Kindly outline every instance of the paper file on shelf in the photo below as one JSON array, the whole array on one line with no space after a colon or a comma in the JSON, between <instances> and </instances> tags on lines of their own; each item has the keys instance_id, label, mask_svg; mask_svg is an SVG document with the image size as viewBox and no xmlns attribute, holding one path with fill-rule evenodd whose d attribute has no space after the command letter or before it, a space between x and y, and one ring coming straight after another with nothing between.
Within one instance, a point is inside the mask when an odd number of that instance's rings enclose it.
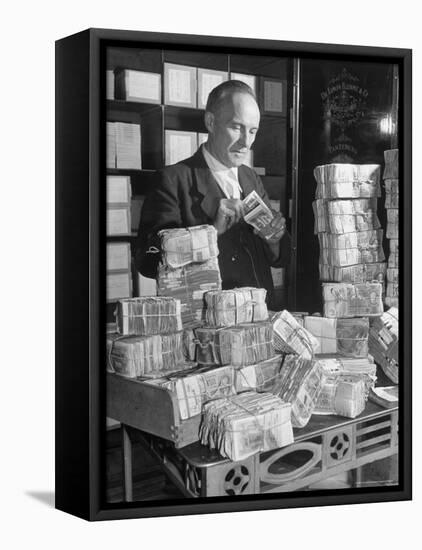
<instances>
[{"instance_id":1,"label":"paper file on shelf","mask_svg":"<svg viewBox=\"0 0 422 550\"><path fill-rule=\"evenodd\" d=\"M115 123L113 122L107 122L106 125L106 168L116 168L116 144Z\"/></svg>"},{"instance_id":2,"label":"paper file on shelf","mask_svg":"<svg viewBox=\"0 0 422 550\"><path fill-rule=\"evenodd\" d=\"M374 282L372 283L353 284L347 283L323 283L324 316L332 318L343 317L355 317L378 316L383 313L382 298L382 283Z\"/></svg>"},{"instance_id":3,"label":"paper file on shelf","mask_svg":"<svg viewBox=\"0 0 422 550\"><path fill-rule=\"evenodd\" d=\"M159 104L161 101L161 75L157 73L148 72L128 69L124 69L117 72L116 81L116 98L128 101L150 103L155 103Z\"/></svg>"},{"instance_id":4,"label":"paper file on shelf","mask_svg":"<svg viewBox=\"0 0 422 550\"><path fill-rule=\"evenodd\" d=\"M116 204L123 205L129 205L131 201L131 181L130 176L112 175L106 175L106 196L107 204L110 205Z\"/></svg>"},{"instance_id":5,"label":"paper file on shelf","mask_svg":"<svg viewBox=\"0 0 422 550\"><path fill-rule=\"evenodd\" d=\"M268 320L268 312L265 300L267 293L265 289L248 287L230 289L228 290L213 290L206 292L205 296L206 310L206 322L209 327L221 327L237 325L237 324L264 321Z\"/></svg>"},{"instance_id":6,"label":"paper file on shelf","mask_svg":"<svg viewBox=\"0 0 422 550\"><path fill-rule=\"evenodd\" d=\"M106 73L106 99L108 99L113 100L115 96L115 82L114 71L112 70L107 70Z\"/></svg>"},{"instance_id":7,"label":"paper file on shelf","mask_svg":"<svg viewBox=\"0 0 422 550\"><path fill-rule=\"evenodd\" d=\"M191 107L195 108L197 105L196 89L197 77L197 68L193 67L169 63L164 63L164 76L165 80L164 85L164 93L165 103L171 105Z\"/></svg>"},{"instance_id":8,"label":"paper file on shelf","mask_svg":"<svg viewBox=\"0 0 422 550\"><path fill-rule=\"evenodd\" d=\"M127 236L131 234L130 210L129 206L125 207L109 206L106 210L106 236Z\"/></svg>"},{"instance_id":9,"label":"paper file on shelf","mask_svg":"<svg viewBox=\"0 0 422 550\"><path fill-rule=\"evenodd\" d=\"M314 176L317 182L317 187L315 197L318 199L337 199L381 197L380 180L380 166L373 164L362 165L352 164L334 164L336 163L318 166L314 170Z\"/></svg>"},{"instance_id":10,"label":"paper file on shelf","mask_svg":"<svg viewBox=\"0 0 422 550\"><path fill-rule=\"evenodd\" d=\"M122 243L107 243L106 248L106 267L107 271L116 271L123 270L130 271L131 265L130 244L126 242Z\"/></svg>"},{"instance_id":11,"label":"paper file on shelf","mask_svg":"<svg viewBox=\"0 0 422 550\"><path fill-rule=\"evenodd\" d=\"M196 132L181 131L173 130L165 130L165 165L173 165L192 156L197 149L197 141L198 137Z\"/></svg>"},{"instance_id":12,"label":"paper file on shelf","mask_svg":"<svg viewBox=\"0 0 422 550\"><path fill-rule=\"evenodd\" d=\"M249 86L252 90L255 95L256 95L256 83L257 77L254 75L239 73L231 72L230 80L237 80L243 82Z\"/></svg>"},{"instance_id":13,"label":"paper file on shelf","mask_svg":"<svg viewBox=\"0 0 422 550\"><path fill-rule=\"evenodd\" d=\"M205 109L210 92L216 87L224 82L228 80L228 73L225 71L212 70L208 69L198 68L197 76L198 82L198 108Z\"/></svg>"},{"instance_id":14,"label":"paper file on shelf","mask_svg":"<svg viewBox=\"0 0 422 550\"><path fill-rule=\"evenodd\" d=\"M132 294L132 284L130 271L125 271L127 272L107 273L106 284L106 300L109 302L118 300L123 298L130 298Z\"/></svg>"},{"instance_id":15,"label":"paper file on shelf","mask_svg":"<svg viewBox=\"0 0 422 550\"><path fill-rule=\"evenodd\" d=\"M122 169L142 169L141 152L141 127L139 124L135 124L119 122L114 122L116 142L116 167Z\"/></svg>"}]
</instances>

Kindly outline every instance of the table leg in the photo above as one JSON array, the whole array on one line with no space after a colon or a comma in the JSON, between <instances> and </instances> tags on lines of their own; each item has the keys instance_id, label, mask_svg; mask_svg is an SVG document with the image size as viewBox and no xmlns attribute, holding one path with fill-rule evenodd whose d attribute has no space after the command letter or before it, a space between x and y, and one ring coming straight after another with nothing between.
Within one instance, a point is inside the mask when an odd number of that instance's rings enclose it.
<instances>
[{"instance_id":1,"label":"table leg","mask_svg":"<svg viewBox=\"0 0 422 550\"><path fill-rule=\"evenodd\" d=\"M126 502L133 502L133 482L132 459L132 444L126 425L122 423L122 441L123 463L124 494Z\"/></svg>"}]
</instances>

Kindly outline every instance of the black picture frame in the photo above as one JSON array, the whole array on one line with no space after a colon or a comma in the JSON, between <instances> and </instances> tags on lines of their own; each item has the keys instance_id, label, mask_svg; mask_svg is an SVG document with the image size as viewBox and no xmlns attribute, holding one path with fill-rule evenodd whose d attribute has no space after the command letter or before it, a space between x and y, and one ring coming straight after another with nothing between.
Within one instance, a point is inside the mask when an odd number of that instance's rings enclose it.
<instances>
[{"instance_id":1,"label":"black picture frame","mask_svg":"<svg viewBox=\"0 0 422 550\"><path fill-rule=\"evenodd\" d=\"M412 51L403 49L295 42L99 29L89 29L56 42L56 508L88 520L100 520L193 514L407 500L412 498L411 334L412 298L411 260L412 236L411 232L412 98ZM186 499L168 502L142 502L108 505L104 498L104 463L105 371L103 364L105 345L104 323L105 269L105 231L104 186L99 184L104 176L105 120L101 93L105 86L105 72L102 60L102 51L107 45L117 44L192 50L204 48L216 51L232 48L252 55L257 52L269 55L294 55L306 59L344 59L362 61L387 61L398 65L400 82L399 117L400 180L404 182L400 203L400 408L399 485L392 487L374 487L366 489L331 490L237 497Z\"/></svg>"}]
</instances>

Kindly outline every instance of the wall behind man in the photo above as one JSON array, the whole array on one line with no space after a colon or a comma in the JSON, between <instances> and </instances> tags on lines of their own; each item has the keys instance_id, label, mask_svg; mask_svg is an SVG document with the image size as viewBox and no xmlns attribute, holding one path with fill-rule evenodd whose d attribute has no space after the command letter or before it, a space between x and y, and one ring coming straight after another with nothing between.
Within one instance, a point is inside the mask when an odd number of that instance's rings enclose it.
<instances>
[{"instance_id":1,"label":"wall behind man","mask_svg":"<svg viewBox=\"0 0 422 550\"><path fill-rule=\"evenodd\" d=\"M208 5L194 1L135 2L131 0L54 2L40 0L9 4L2 16L1 50L3 85L1 89L2 135L2 213L0 217L2 241L2 278L3 332L1 393L2 487L0 503L3 528L1 534L4 548L67 549L95 547L105 549L140 547L202 549L303 547L315 549L338 545L343 549L381 547L385 549L397 549L404 538L417 536L421 510L420 502L231 514L212 516L123 521L90 525L52 509L54 470L53 422L54 414L54 257L54 40L91 26L97 27L265 38L414 48L416 61L422 54L422 43L415 3L410 0L371 3L365 0L339 4L338 0L330 1L284 3L266 0L250 4L217 0ZM421 112L419 98L422 93L421 75L415 62L415 151L421 150L418 123ZM414 205L421 204L421 172L415 161ZM421 437L415 440L415 460L421 461ZM420 369L415 366L414 387L421 386ZM421 477L416 470L416 495L420 497ZM415 309L420 303L420 293L415 284ZM415 243L420 235L420 225L415 222ZM421 410L415 410L415 423L421 420ZM415 257L415 274L420 265Z\"/></svg>"}]
</instances>

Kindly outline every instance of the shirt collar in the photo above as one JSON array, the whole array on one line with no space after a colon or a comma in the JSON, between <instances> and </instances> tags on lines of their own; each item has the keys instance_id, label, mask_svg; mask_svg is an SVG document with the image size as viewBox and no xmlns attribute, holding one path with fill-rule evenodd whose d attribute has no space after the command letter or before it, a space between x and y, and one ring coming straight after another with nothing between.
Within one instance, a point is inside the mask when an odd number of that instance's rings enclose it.
<instances>
[{"instance_id":1,"label":"shirt collar","mask_svg":"<svg viewBox=\"0 0 422 550\"><path fill-rule=\"evenodd\" d=\"M223 172L228 174L232 174L238 181L238 168L236 167L229 168L223 164L210 153L205 146L205 144L202 144L201 149L204 156L206 162L211 171L218 172Z\"/></svg>"}]
</instances>

